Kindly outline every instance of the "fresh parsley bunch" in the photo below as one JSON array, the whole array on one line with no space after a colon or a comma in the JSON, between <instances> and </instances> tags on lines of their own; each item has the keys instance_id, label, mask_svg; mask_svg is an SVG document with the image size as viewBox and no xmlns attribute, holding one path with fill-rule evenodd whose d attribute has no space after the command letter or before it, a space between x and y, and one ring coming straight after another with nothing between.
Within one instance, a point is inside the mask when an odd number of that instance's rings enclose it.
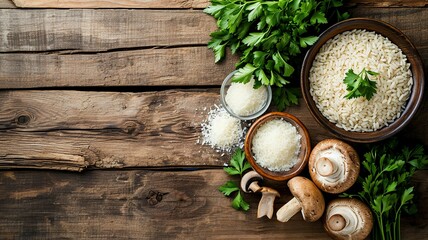
<instances>
[{"instance_id":1,"label":"fresh parsley bunch","mask_svg":"<svg viewBox=\"0 0 428 240\"><path fill-rule=\"evenodd\" d=\"M239 0L211 0L211 5L203 11L211 15L217 20L218 30L210 34L212 38L208 45L215 52L215 62L219 61L225 57L226 47L230 47L233 54L240 53L241 57L236 66L238 70L233 80L237 82L248 83L253 76L255 80L255 88L265 85L270 85L278 87L274 91L274 102L280 110L292 104L298 104L297 92L282 87L290 83L297 69L301 64L304 50L315 43L321 30L321 26L328 23L328 19L335 18L339 20L349 17L349 13L340 13L337 8L342 6L342 0L281 0L271 1L255 0L251 1Z\"/></svg>"},{"instance_id":2,"label":"fresh parsley bunch","mask_svg":"<svg viewBox=\"0 0 428 240\"><path fill-rule=\"evenodd\" d=\"M424 152L423 146L419 145L412 147L401 145L395 137L385 143L377 145L371 146L370 150L364 155L365 159L362 163L363 170L358 180L357 185L361 190L356 194L341 194L345 197L357 197L364 201L371 209L375 217L375 224L372 233L371 239L377 239L381 240L390 239L401 239L400 228L400 218L402 211L411 214L416 213L416 206L414 202L414 188L410 180L416 170L421 169L428 165L428 157Z\"/></svg>"},{"instance_id":3,"label":"fresh parsley bunch","mask_svg":"<svg viewBox=\"0 0 428 240\"><path fill-rule=\"evenodd\" d=\"M228 181L223 185L219 187L219 191L223 193L226 196L230 196L232 193L237 192L232 202L232 207L237 210L241 209L247 211L250 207L248 203L243 199L239 186L240 185L233 181ZM230 175L238 175L242 178L243 173L247 170L251 168L251 166L245 159L245 154L242 150L238 148L233 155L230 161L230 165L223 170Z\"/></svg>"}]
</instances>

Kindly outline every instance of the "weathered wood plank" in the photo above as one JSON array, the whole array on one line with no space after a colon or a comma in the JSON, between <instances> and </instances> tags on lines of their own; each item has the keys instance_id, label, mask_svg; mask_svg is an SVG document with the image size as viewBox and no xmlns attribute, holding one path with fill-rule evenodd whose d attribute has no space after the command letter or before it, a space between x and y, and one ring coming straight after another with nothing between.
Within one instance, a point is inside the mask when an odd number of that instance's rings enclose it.
<instances>
[{"instance_id":1,"label":"weathered wood plank","mask_svg":"<svg viewBox=\"0 0 428 240\"><path fill-rule=\"evenodd\" d=\"M135 93L89 92L67 91L0 91L0 101L2 105L0 112L0 168L38 168L72 170L81 170L87 167L108 168L139 167L212 166L222 166L227 158L208 147L196 143L200 137L200 123L207 118L208 109L219 103L218 88L211 91L196 90L192 91L170 91ZM290 113L294 114L304 122L309 130L314 142L331 136L313 120L305 106L301 105L289 109Z\"/></svg>"},{"instance_id":2,"label":"weathered wood plank","mask_svg":"<svg viewBox=\"0 0 428 240\"><path fill-rule=\"evenodd\" d=\"M206 44L209 39L209 33L216 29L215 19L198 10L143 10L109 9L100 10L88 9L54 10L43 9L39 10L0 9L0 52L72 50L96 52L117 49L171 46Z\"/></svg>"},{"instance_id":3,"label":"weathered wood plank","mask_svg":"<svg viewBox=\"0 0 428 240\"><path fill-rule=\"evenodd\" d=\"M212 51L203 46L193 48L183 47L168 49L134 49L144 44L160 45L164 44L179 45L188 41L193 44L209 41L209 29L194 32L192 27L180 31L177 38L169 35L177 31L167 32L177 25L176 21L167 21L170 26L168 31L154 25L148 33L141 33L139 25L143 25L133 18L144 18L146 12L156 15L152 10L129 11L135 16L129 18L130 25L140 30L130 30L130 34L124 30L118 30L117 35L113 34L113 40L108 38L108 32L113 30L105 25L102 30L94 27L98 24L90 22L102 21L102 17L109 19L108 15L118 16L128 14L128 10L102 10L102 14L95 15L94 10L60 10L53 13L58 19L42 23L46 26L36 31L30 21L23 21L29 18L32 13L42 18L48 17L50 11L34 10L29 11L15 10L0 10L1 11L19 11L17 16L26 15L23 20L9 21L13 19L12 12L8 12L9 16L0 21L0 26L8 26L9 34L0 30L0 41L11 36L22 36L15 39L13 44L0 44L0 49L7 50L29 50L40 51L47 50L74 49L96 51L122 47L132 47L134 50L109 52L94 54L67 54L76 52L71 51L49 52L49 54L19 54L15 53L5 54L0 54L0 89L11 88L102 86L170 86L219 85L222 77L233 69L233 65L237 60L237 56L228 57L225 65L215 65ZM388 22L398 27L414 42L426 64L428 63L428 32L424 30L428 23L428 8L411 9L407 8L352 8L351 13L357 17L370 17ZM181 19L185 22L186 17L194 16L198 26L211 23L210 29L216 27L211 17L196 11L154 11L164 17L170 14L177 17L168 16L173 19ZM194 42L186 37L189 31L194 33L194 38L201 39ZM87 26L84 31L69 22L77 22L81 25ZM119 29L124 29L127 24L111 23ZM91 14L95 16L85 18L84 22L76 17L81 15L90 16ZM65 27L58 26L53 22L63 22ZM162 36L169 36L166 40L162 40ZM148 37L154 33L157 37ZM191 24L191 21L181 25ZM72 17L75 11L77 16ZM2 42L9 43L8 39ZM64 18L69 20L60 20Z\"/></svg>"},{"instance_id":4,"label":"weathered wood plank","mask_svg":"<svg viewBox=\"0 0 428 240\"><path fill-rule=\"evenodd\" d=\"M2 216L0 220L0 235L3 239L48 238L62 238L85 239L89 238L148 239L243 239L251 238L292 239L329 239L322 229L321 222L309 223L303 221L301 216L296 215L287 224L265 218L256 219L256 211L259 195L244 194L244 198L250 203L251 209L246 213L236 211L230 207L230 200L217 191L218 186L231 179L221 170L210 170L185 172L134 171L91 171L83 174L43 171L0 171L0 211ZM428 171L419 172L415 180L419 211L416 217L403 219L402 224L403 239L428 239L428 208L424 201L428 195L428 182L426 178ZM275 204L276 210L292 197L281 188L282 197Z\"/></svg>"},{"instance_id":5,"label":"weathered wood plank","mask_svg":"<svg viewBox=\"0 0 428 240\"><path fill-rule=\"evenodd\" d=\"M187 10L183 11L169 10L145 10L107 9L101 11L89 9L53 10L37 10L3 9L0 12L0 52L72 50L76 51L88 51L92 52L116 49L137 48L159 46L174 46L198 44L205 44L210 40L209 33L216 30L215 19L199 10ZM371 17L389 22L401 29L412 38L427 39L427 33L420 31L421 27L428 25L428 8L351 8L351 12L354 17ZM419 17L420 21L414 22L415 16Z\"/></svg>"},{"instance_id":6,"label":"weathered wood plank","mask_svg":"<svg viewBox=\"0 0 428 240\"><path fill-rule=\"evenodd\" d=\"M54 0L12 0L18 7L25 8L204 8L209 5L209 0L199 0L177 1L153 0L149 1L145 0L118 0L114 1L110 0L64 0L60 1ZM411 0L383 0L379 1L373 0L349 0L344 3L351 6L353 5L357 5L379 7L423 7L428 5L428 0L419 0L415 1Z\"/></svg>"},{"instance_id":7,"label":"weathered wood plank","mask_svg":"<svg viewBox=\"0 0 428 240\"><path fill-rule=\"evenodd\" d=\"M203 8L209 5L209 0L141 0L60 0L62 1L54 0L13 0L17 7L26 8Z\"/></svg>"},{"instance_id":8,"label":"weathered wood plank","mask_svg":"<svg viewBox=\"0 0 428 240\"><path fill-rule=\"evenodd\" d=\"M0 8L16 8L15 4L11 1L13 0L0 0Z\"/></svg>"},{"instance_id":9,"label":"weathered wood plank","mask_svg":"<svg viewBox=\"0 0 428 240\"><path fill-rule=\"evenodd\" d=\"M381 1L373 0L348 0L350 1L345 1L346 6L351 6L355 5L360 6L381 7L423 7L428 6L428 1L426 0L379 0Z\"/></svg>"},{"instance_id":10,"label":"weathered wood plank","mask_svg":"<svg viewBox=\"0 0 428 240\"><path fill-rule=\"evenodd\" d=\"M87 167L104 168L154 167L223 166L229 155L222 156L207 146L203 146L196 143L200 137L200 123L206 119L208 109L219 103L218 88L208 91L198 90L133 93L60 91L0 91L0 101L2 105L0 112L0 168L38 168L80 171ZM414 119L402 135L428 145L428 107L425 100L418 116ZM290 107L287 111L300 118L309 130L313 144L332 135L316 123L301 100L300 106Z\"/></svg>"},{"instance_id":11,"label":"weathered wood plank","mask_svg":"<svg viewBox=\"0 0 428 240\"><path fill-rule=\"evenodd\" d=\"M202 47L191 47L160 49L150 49L89 54L0 54L0 89L48 87L112 86L213 86L219 86L225 77L234 69L234 65L238 60L236 56L231 56L221 64L215 64L213 52L203 45Z\"/></svg>"}]
</instances>

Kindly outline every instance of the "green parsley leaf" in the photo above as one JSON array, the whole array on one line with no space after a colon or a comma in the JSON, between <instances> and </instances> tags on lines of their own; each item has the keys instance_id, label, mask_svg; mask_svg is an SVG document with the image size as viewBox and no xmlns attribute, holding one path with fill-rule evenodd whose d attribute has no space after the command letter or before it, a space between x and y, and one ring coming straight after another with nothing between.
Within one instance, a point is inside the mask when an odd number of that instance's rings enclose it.
<instances>
[{"instance_id":1,"label":"green parsley leaf","mask_svg":"<svg viewBox=\"0 0 428 240\"><path fill-rule=\"evenodd\" d=\"M269 85L270 83L269 79L268 78L262 69L258 69L256 73L256 77L257 76L259 81L263 84L265 85Z\"/></svg>"},{"instance_id":2,"label":"green parsley leaf","mask_svg":"<svg viewBox=\"0 0 428 240\"><path fill-rule=\"evenodd\" d=\"M238 193L235 197L232 202L232 207L236 209L237 210L241 209L245 211L249 210L250 206L249 205L242 197L241 193L239 191Z\"/></svg>"},{"instance_id":3,"label":"green parsley leaf","mask_svg":"<svg viewBox=\"0 0 428 240\"><path fill-rule=\"evenodd\" d=\"M238 69L236 73L234 75L232 80L235 82L246 83L250 81L253 75L252 75L253 73L256 69L253 65L248 63L242 68Z\"/></svg>"},{"instance_id":4,"label":"green parsley leaf","mask_svg":"<svg viewBox=\"0 0 428 240\"><path fill-rule=\"evenodd\" d=\"M368 101L373 97L376 92L377 87L376 86L376 82L369 79L369 75L374 76L380 75L377 72L369 71L364 68L358 75L354 73L353 69L349 69L343 81L347 86L346 90L350 92L344 97L347 99L362 97L365 97Z\"/></svg>"},{"instance_id":5,"label":"green parsley leaf","mask_svg":"<svg viewBox=\"0 0 428 240\"><path fill-rule=\"evenodd\" d=\"M255 46L259 44L263 39L265 35L265 33L261 32L253 32L248 35L250 36L248 36L241 41L248 46Z\"/></svg>"},{"instance_id":6,"label":"green parsley leaf","mask_svg":"<svg viewBox=\"0 0 428 240\"><path fill-rule=\"evenodd\" d=\"M318 37L316 36L310 36L308 37L304 37L300 38L300 46L303 48L307 48L305 47L310 46L314 44L318 39Z\"/></svg>"},{"instance_id":7,"label":"green parsley leaf","mask_svg":"<svg viewBox=\"0 0 428 240\"><path fill-rule=\"evenodd\" d=\"M257 2L250 5L245 9L251 11L248 15L248 21L251 22L261 15L263 11L262 4L259 2Z\"/></svg>"},{"instance_id":8,"label":"green parsley leaf","mask_svg":"<svg viewBox=\"0 0 428 240\"><path fill-rule=\"evenodd\" d=\"M205 14L206 13L212 15L215 17L219 17L219 14L221 14L221 10L225 8L225 5L211 5L204 9Z\"/></svg>"},{"instance_id":9,"label":"green parsley leaf","mask_svg":"<svg viewBox=\"0 0 428 240\"><path fill-rule=\"evenodd\" d=\"M322 12L315 12L312 16L310 20L310 23L313 24L320 23L324 24L328 22L326 16L325 18L325 14Z\"/></svg>"},{"instance_id":10,"label":"green parsley leaf","mask_svg":"<svg viewBox=\"0 0 428 240\"><path fill-rule=\"evenodd\" d=\"M239 187L237 186L235 182L231 181L228 181L223 185L219 187L219 191L223 193L226 196L231 196L229 195L236 191L239 191Z\"/></svg>"},{"instance_id":11,"label":"green parsley leaf","mask_svg":"<svg viewBox=\"0 0 428 240\"><path fill-rule=\"evenodd\" d=\"M243 150L238 148L232 156L231 160L230 161L230 167L225 167L224 170L230 175L238 175L238 174L242 176L245 171L251 168L251 166L245 159L245 153L242 151Z\"/></svg>"},{"instance_id":12,"label":"green parsley leaf","mask_svg":"<svg viewBox=\"0 0 428 240\"><path fill-rule=\"evenodd\" d=\"M224 168L225 172L231 175L238 175L242 176L245 171L251 168L251 165L247 162L245 158L245 154L243 150L238 148L234 153L231 158L229 166ZM231 196L231 193L238 192L232 201L232 207L238 210L243 209L241 210L247 211L250 207L248 203L244 200L241 194L239 186L233 181L228 181L217 189L226 196Z\"/></svg>"},{"instance_id":13,"label":"green parsley leaf","mask_svg":"<svg viewBox=\"0 0 428 240\"><path fill-rule=\"evenodd\" d=\"M289 47L289 51L291 56L294 56L300 53L301 53L301 51L298 44L293 40L292 42L291 40Z\"/></svg>"},{"instance_id":14,"label":"green parsley leaf","mask_svg":"<svg viewBox=\"0 0 428 240\"><path fill-rule=\"evenodd\" d=\"M299 89L295 88L282 88L278 87L273 89L273 96L272 100L273 100L278 109L282 110L289 106L298 104L298 96L300 96L300 92Z\"/></svg>"},{"instance_id":15,"label":"green parsley leaf","mask_svg":"<svg viewBox=\"0 0 428 240\"><path fill-rule=\"evenodd\" d=\"M413 189L413 187L412 187L405 189L401 197L401 205L403 205L407 203L408 202L413 199L414 195L413 193L412 195Z\"/></svg>"}]
</instances>

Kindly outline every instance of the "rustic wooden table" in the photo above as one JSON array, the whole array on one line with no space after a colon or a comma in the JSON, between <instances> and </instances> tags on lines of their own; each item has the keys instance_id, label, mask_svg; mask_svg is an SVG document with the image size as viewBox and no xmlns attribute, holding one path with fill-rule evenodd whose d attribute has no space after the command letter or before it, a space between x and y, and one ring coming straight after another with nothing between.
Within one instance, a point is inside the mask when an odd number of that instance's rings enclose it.
<instances>
[{"instance_id":1,"label":"rustic wooden table","mask_svg":"<svg viewBox=\"0 0 428 240\"><path fill-rule=\"evenodd\" d=\"M219 102L219 86L222 80L234 67L237 57L229 56L224 63L216 65L211 51L206 47L210 32L216 29L215 20L201 11L209 4L207 0L180 1L158 0L97 0L75 1L67 0L15 0L0 0L0 169L0 239L121 238L179 238L183 239L228 238L329 239L323 230L321 222L306 223L297 215L288 224L255 216L259 196L245 195L252 208L247 214L230 208L230 200L222 195L216 188L231 178L223 172L222 166L230 158L196 143L200 135L200 123L206 116L207 109ZM407 34L416 46L424 61L428 64L428 0L354 0L347 4L352 16L379 19L393 24ZM428 170L418 172L414 179L418 196L419 214L415 217L404 217L402 225L403 239L428 239ZM428 146L428 108L426 99L419 114L401 135L419 140ZM287 110L302 120L309 130L313 144L331 135L316 123L301 100L301 105ZM291 197L285 193L276 204L276 210Z\"/></svg>"}]
</instances>

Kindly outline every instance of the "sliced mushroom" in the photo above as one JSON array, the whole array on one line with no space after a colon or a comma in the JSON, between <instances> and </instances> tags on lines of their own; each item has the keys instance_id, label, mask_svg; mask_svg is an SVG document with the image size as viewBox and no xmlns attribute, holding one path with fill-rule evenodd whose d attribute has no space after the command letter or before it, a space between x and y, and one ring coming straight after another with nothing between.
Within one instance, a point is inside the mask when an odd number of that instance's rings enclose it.
<instances>
[{"instance_id":1,"label":"sliced mushroom","mask_svg":"<svg viewBox=\"0 0 428 240\"><path fill-rule=\"evenodd\" d=\"M313 222L319 219L323 215L325 204L323 196L321 192L315 185L312 181L308 179L303 177L298 176L289 180L287 184L294 198L292 199L278 210L277 215L277 219L282 222L286 222L292 217L300 211L301 211L304 220L309 222Z\"/></svg>"},{"instance_id":2,"label":"sliced mushroom","mask_svg":"<svg viewBox=\"0 0 428 240\"><path fill-rule=\"evenodd\" d=\"M258 174L258 173L254 171L250 171L243 176L241 180L241 188L244 192L248 193L252 192L256 193L257 192L261 192L262 196L260 201L258 207L257 217L260 218L266 215L270 220L273 215L273 210L275 197L280 197L280 194L274 189L267 187L260 187L259 182L263 180L262 176Z\"/></svg>"},{"instance_id":3,"label":"sliced mushroom","mask_svg":"<svg viewBox=\"0 0 428 240\"><path fill-rule=\"evenodd\" d=\"M373 217L369 208L362 202L356 199L340 198L342 199L335 199L329 203L326 209L326 213L324 219L324 227L327 233L334 239L340 240L345 239L363 239L367 238L371 231L373 226Z\"/></svg>"},{"instance_id":4,"label":"sliced mushroom","mask_svg":"<svg viewBox=\"0 0 428 240\"><path fill-rule=\"evenodd\" d=\"M360 160L354 148L342 141L335 139L326 139L317 144L312 151L308 163L310 175L314 183L323 191L335 194L343 192L350 188L354 184L358 177L360 169Z\"/></svg>"}]
</instances>

